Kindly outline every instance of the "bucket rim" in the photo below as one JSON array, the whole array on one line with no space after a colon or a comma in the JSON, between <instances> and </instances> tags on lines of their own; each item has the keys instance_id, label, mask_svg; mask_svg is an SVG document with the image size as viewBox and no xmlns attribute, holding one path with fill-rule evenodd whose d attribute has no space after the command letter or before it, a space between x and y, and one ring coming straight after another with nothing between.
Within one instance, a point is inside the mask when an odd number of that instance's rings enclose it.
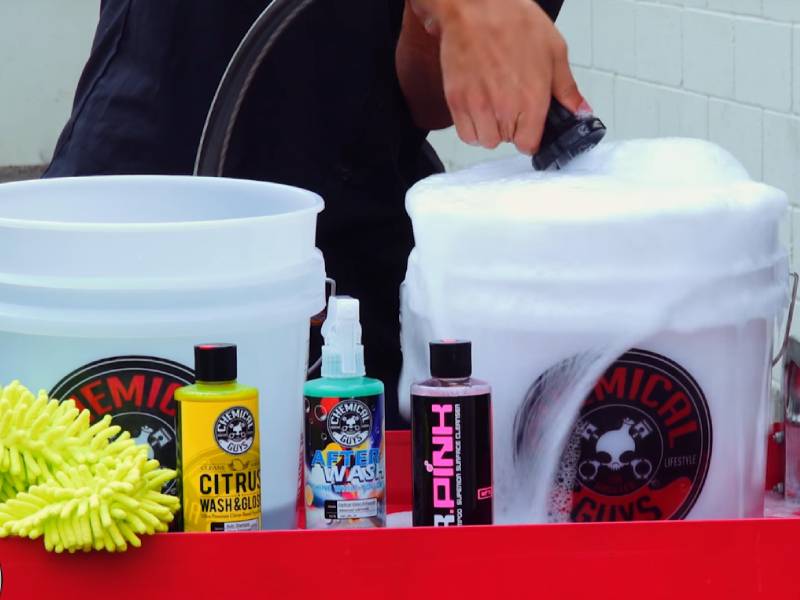
<instances>
[{"instance_id":1,"label":"bucket rim","mask_svg":"<svg viewBox=\"0 0 800 600\"><path fill-rule=\"evenodd\" d=\"M30 188L42 188L44 182L72 185L78 182L91 185L112 181L122 183L134 181L148 183L168 182L187 185L208 184L221 187L242 186L264 188L287 191L299 197L304 197L307 205L291 211L276 214L215 219L154 222L131 222L127 223L113 222L71 221L70 222L35 219L25 219L0 216L0 228L53 231L110 232L127 233L183 231L190 230L205 230L237 227L249 223L257 223L265 221L275 222L307 216L315 216L322 212L325 206L324 201L320 195L312 191L295 186L274 182L222 177L211 177L180 175L94 175L90 176L27 180L0 184L0 195Z\"/></svg>"}]
</instances>

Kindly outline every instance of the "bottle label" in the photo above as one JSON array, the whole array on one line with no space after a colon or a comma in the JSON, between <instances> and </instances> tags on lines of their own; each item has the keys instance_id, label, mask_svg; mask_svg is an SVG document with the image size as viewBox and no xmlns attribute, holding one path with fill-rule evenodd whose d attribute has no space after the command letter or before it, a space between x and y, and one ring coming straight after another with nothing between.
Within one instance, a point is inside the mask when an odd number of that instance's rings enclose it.
<instances>
[{"instance_id":1,"label":"bottle label","mask_svg":"<svg viewBox=\"0 0 800 600\"><path fill-rule=\"evenodd\" d=\"M491 398L488 394L458 398L442 397L412 396L413 482L413 526L449 526L491 524L493 520Z\"/></svg>"},{"instance_id":2,"label":"bottle label","mask_svg":"<svg viewBox=\"0 0 800 600\"><path fill-rule=\"evenodd\" d=\"M325 501L325 514L327 519L356 519L377 517L378 513L378 500L375 498L369 498L362 500L331 500Z\"/></svg>"},{"instance_id":3,"label":"bottle label","mask_svg":"<svg viewBox=\"0 0 800 600\"><path fill-rule=\"evenodd\" d=\"M188 532L209 532L256 531L260 529L261 502L259 436L257 417L259 400L255 397L237 401L235 405L225 401L181 401L179 410L181 479L184 530Z\"/></svg>"},{"instance_id":4,"label":"bottle label","mask_svg":"<svg viewBox=\"0 0 800 600\"><path fill-rule=\"evenodd\" d=\"M307 528L364 527L381 527L385 525L385 464L383 418L383 395L373 395L359 398L305 397L305 496Z\"/></svg>"}]
</instances>

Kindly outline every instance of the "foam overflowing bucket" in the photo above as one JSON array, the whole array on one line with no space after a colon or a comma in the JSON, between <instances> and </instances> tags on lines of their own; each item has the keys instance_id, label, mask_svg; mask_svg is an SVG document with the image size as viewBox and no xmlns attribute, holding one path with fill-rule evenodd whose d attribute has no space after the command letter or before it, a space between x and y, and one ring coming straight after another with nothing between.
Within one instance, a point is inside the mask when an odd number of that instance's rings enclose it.
<instances>
[{"instance_id":1,"label":"foam overflowing bucket","mask_svg":"<svg viewBox=\"0 0 800 600\"><path fill-rule=\"evenodd\" d=\"M557 173L534 173L526 159L511 159L425 180L410 191L407 203L416 239L403 292L403 347L405 364L401 392L427 373L426 343L430 338L455 337L473 340L475 375L493 383L496 517L497 522L578 521L755 517L763 514L769 384L775 323L787 304L787 255L779 241L778 226L787 204L783 192L751 181L741 166L724 151L708 143L690 140L654 140L605 145Z\"/></svg>"},{"instance_id":2,"label":"foam overflowing bucket","mask_svg":"<svg viewBox=\"0 0 800 600\"><path fill-rule=\"evenodd\" d=\"M50 390L59 399L73 398L96 418L110 414L139 441L149 444L153 455L166 465L175 465L174 389L193 381L193 345L205 342L230 342L239 345L239 380L259 388L262 461L263 524L267 528L291 528L294 522L302 416L302 387L306 376L310 318L324 308L325 273L322 256L315 248L316 218L324 203L312 192L270 183L197 177L117 176L23 182L0 185L0 384L19 379L31 388Z\"/></svg>"}]
</instances>

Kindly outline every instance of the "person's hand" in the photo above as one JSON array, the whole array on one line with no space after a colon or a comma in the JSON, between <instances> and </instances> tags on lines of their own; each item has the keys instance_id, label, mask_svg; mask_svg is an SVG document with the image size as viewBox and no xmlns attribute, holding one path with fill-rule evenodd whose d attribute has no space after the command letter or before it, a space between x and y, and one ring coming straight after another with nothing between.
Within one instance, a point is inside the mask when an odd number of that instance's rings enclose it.
<instances>
[{"instance_id":1,"label":"person's hand","mask_svg":"<svg viewBox=\"0 0 800 600\"><path fill-rule=\"evenodd\" d=\"M545 12L531 0L412 0L412 6L430 34L440 36L440 48L445 96L459 136L466 143L494 149L502 141L513 142L521 152L532 154L538 151L548 109L553 96L572 112L592 112L581 95L569 67L566 43Z\"/></svg>"}]
</instances>

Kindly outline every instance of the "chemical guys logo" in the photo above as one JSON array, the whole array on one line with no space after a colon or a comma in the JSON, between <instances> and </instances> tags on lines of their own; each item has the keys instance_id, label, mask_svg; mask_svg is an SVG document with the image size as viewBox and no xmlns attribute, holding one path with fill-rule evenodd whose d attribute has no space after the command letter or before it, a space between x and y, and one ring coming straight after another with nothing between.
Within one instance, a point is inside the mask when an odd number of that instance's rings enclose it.
<instances>
[{"instance_id":1,"label":"chemical guys logo","mask_svg":"<svg viewBox=\"0 0 800 600\"><path fill-rule=\"evenodd\" d=\"M221 413L214 423L214 435L217 445L225 452L232 455L240 455L245 453L253 446L255 435L255 420L252 413L246 407L237 406L228 409Z\"/></svg>"},{"instance_id":2,"label":"chemical guys logo","mask_svg":"<svg viewBox=\"0 0 800 600\"><path fill-rule=\"evenodd\" d=\"M74 400L78 408L89 410L93 422L110 414L114 423L130 433L137 443L149 445L149 457L159 460L162 466L174 469L176 465L176 412L174 393L176 389L194 383L194 374L191 369L173 361L149 356L123 356L99 360L83 366L66 376L50 391L50 395L61 400ZM171 481L164 487L165 493L176 493L176 481Z\"/></svg>"},{"instance_id":3,"label":"chemical guys logo","mask_svg":"<svg viewBox=\"0 0 800 600\"><path fill-rule=\"evenodd\" d=\"M341 401L332 408L327 418L327 424L328 432L332 439L343 447L353 448L362 444L371 436L372 422L372 414L368 405L359 400L352 399Z\"/></svg>"},{"instance_id":4,"label":"chemical guys logo","mask_svg":"<svg viewBox=\"0 0 800 600\"><path fill-rule=\"evenodd\" d=\"M561 464L571 464L575 470L570 519L574 521L604 521L682 519L689 513L704 485L711 453L712 433L707 402L697 382L678 364L660 355L640 350L632 350L624 355L606 371L584 403L573 437L572 460L565 456Z\"/></svg>"}]
</instances>

